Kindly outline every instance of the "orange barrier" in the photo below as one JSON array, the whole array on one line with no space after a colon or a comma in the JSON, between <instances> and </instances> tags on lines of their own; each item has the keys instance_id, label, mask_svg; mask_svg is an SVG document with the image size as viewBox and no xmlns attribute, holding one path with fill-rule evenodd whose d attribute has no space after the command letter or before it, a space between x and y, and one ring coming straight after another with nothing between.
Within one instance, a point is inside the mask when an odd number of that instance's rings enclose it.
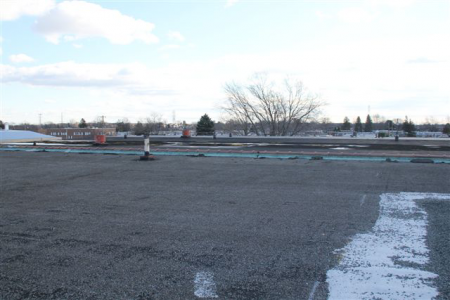
<instances>
[{"instance_id":1,"label":"orange barrier","mask_svg":"<svg viewBox=\"0 0 450 300\"><path fill-rule=\"evenodd\" d=\"M182 136L185 137L190 137L191 136L190 131L189 129L184 129L182 132Z\"/></svg>"},{"instance_id":2,"label":"orange barrier","mask_svg":"<svg viewBox=\"0 0 450 300\"><path fill-rule=\"evenodd\" d=\"M104 144L106 141L106 136L104 135L96 135L95 138L95 142L99 144Z\"/></svg>"}]
</instances>

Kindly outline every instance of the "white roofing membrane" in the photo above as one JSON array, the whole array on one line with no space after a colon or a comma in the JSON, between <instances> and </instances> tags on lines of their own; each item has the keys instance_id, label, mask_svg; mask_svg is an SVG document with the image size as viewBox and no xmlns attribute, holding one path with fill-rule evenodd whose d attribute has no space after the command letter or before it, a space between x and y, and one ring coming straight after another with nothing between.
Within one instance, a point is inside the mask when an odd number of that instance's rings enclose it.
<instances>
[{"instance_id":1,"label":"white roofing membrane","mask_svg":"<svg viewBox=\"0 0 450 300\"><path fill-rule=\"evenodd\" d=\"M55 137L38 133L30 131L14 130L0 130L0 143L6 143L24 141L32 142L33 141L58 140L62 138L58 137Z\"/></svg>"}]
</instances>

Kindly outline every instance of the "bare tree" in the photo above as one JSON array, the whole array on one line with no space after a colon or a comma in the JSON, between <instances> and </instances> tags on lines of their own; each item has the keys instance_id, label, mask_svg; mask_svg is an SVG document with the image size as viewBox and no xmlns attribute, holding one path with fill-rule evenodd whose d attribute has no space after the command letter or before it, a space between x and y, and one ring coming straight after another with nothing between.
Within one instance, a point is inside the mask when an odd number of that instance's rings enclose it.
<instances>
[{"instance_id":1,"label":"bare tree","mask_svg":"<svg viewBox=\"0 0 450 300\"><path fill-rule=\"evenodd\" d=\"M372 117L373 125L373 129L376 130L380 130L384 129L386 121L386 118L383 116L379 114L374 114Z\"/></svg>"},{"instance_id":2,"label":"bare tree","mask_svg":"<svg viewBox=\"0 0 450 300\"><path fill-rule=\"evenodd\" d=\"M106 123L105 121L105 117L103 116L97 116L92 122L92 126L98 128L105 128Z\"/></svg>"},{"instance_id":3,"label":"bare tree","mask_svg":"<svg viewBox=\"0 0 450 300\"><path fill-rule=\"evenodd\" d=\"M374 124L377 123L384 123L386 122L386 118L383 116L379 114L374 114L372 117L372 119Z\"/></svg>"},{"instance_id":4,"label":"bare tree","mask_svg":"<svg viewBox=\"0 0 450 300\"><path fill-rule=\"evenodd\" d=\"M320 119L319 129L320 128L323 132L327 132L333 129L333 124L330 118L326 116L325 116Z\"/></svg>"},{"instance_id":5,"label":"bare tree","mask_svg":"<svg viewBox=\"0 0 450 300\"><path fill-rule=\"evenodd\" d=\"M233 118L229 118L231 119L225 121L223 125L223 130L230 133L240 135L245 134L243 135L248 135L249 133L249 127L248 123L243 122L239 122L239 121Z\"/></svg>"},{"instance_id":6,"label":"bare tree","mask_svg":"<svg viewBox=\"0 0 450 300\"><path fill-rule=\"evenodd\" d=\"M253 77L251 83L245 86L233 82L225 85L225 91L228 97L227 105L223 108L230 116L230 118L244 125L244 132L249 131L253 131L258 135L284 136L289 135L295 135L300 131L302 124L315 118L324 104L317 96L307 93L301 82L285 79L282 85L278 86L274 83L269 81L266 74L257 73Z\"/></svg>"},{"instance_id":7,"label":"bare tree","mask_svg":"<svg viewBox=\"0 0 450 300\"><path fill-rule=\"evenodd\" d=\"M127 132L131 131L131 125L128 119L129 118L124 117L123 119L117 121L116 126L116 131L121 132Z\"/></svg>"},{"instance_id":8,"label":"bare tree","mask_svg":"<svg viewBox=\"0 0 450 300\"><path fill-rule=\"evenodd\" d=\"M425 121L422 126L422 129L428 131L432 132L436 132L440 131L439 128L439 122L435 117L431 116L427 116L425 119Z\"/></svg>"},{"instance_id":9,"label":"bare tree","mask_svg":"<svg viewBox=\"0 0 450 300\"><path fill-rule=\"evenodd\" d=\"M151 113L149 117L146 118L144 127L147 134L158 134L160 130L164 127L164 122L162 118L162 115L157 113Z\"/></svg>"}]
</instances>

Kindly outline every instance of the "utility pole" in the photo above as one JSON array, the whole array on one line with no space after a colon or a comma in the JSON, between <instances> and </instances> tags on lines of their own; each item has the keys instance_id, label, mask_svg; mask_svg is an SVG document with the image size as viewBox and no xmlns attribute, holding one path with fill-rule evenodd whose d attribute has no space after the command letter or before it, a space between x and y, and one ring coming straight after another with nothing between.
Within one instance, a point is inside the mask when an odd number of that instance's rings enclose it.
<instances>
[{"instance_id":1,"label":"utility pole","mask_svg":"<svg viewBox=\"0 0 450 300\"><path fill-rule=\"evenodd\" d=\"M101 128L105 128L105 117L103 114L101 117Z\"/></svg>"},{"instance_id":2,"label":"utility pole","mask_svg":"<svg viewBox=\"0 0 450 300\"><path fill-rule=\"evenodd\" d=\"M397 129L396 133L395 140L397 143L399 140L399 120L397 117L396 122L396 131Z\"/></svg>"},{"instance_id":3,"label":"utility pole","mask_svg":"<svg viewBox=\"0 0 450 300\"><path fill-rule=\"evenodd\" d=\"M41 129L42 125L42 113L39 113L39 126Z\"/></svg>"}]
</instances>

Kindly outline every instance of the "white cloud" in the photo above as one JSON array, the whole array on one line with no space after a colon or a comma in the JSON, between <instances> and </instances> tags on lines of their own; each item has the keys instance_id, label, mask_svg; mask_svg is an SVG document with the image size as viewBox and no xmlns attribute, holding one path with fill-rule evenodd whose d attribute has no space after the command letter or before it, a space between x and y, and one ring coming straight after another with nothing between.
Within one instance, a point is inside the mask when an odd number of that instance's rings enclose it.
<instances>
[{"instance_id":1,"label":"white cloud","mask_svg":"<svg viewBox=\"0 0 450 300\"><path fill-rule=\"evenodd\" d=\"M172 82L171 75L156 70L151 70L140 64L88 64L76 63L71 61L49 64L32 67L16 67L8 65L0 65L0 72L3 76L2 83L20 83L26 85L48 87L83 88L91 89L110 90L120 94L135 95L148 95L152 96L159 95L163 96L175 93L170 86Z\"/></svg>"},{"instance_id":2,"label":"white cloud","mask_svg":"<svg viewBox=\"0 0 450 300\"><path fill-rule=\"evenodd\" d=\"M23 54L16 54L14 55L10 55L9 58L11 62L16 63L26 63L33 62L34 60L33 58L27 55Z\"/></svg>"},{"instance_id":3,"label":"white cloud","mask_svg":"<svg viewBox=\"0 0 450 300\"><path fill-rule=\"evenodd\" d=\"M81 44L73 44L74 47L78 49L82 48L84 46Z\"/></svg>"},{"instance_id":4,"label":"white cloud","mask_svg":"<svg viewBox=\"0 0 450 300\"><path fill-rule=\"evenodd\" d=\"M185 39L183 35L179 32L175 31L170 31L167 35L170 40L173 40L181 42L185 41Z\"/></svg>"},{"instance_id":5,"label":"white cloud","mask_svg":"<svg viewBox=\"0 0 450 300\"><path fill-rule=\"evenodd\" d=\"M2 47L0 47L0 55L2 55L3 54ZM0 43L4 42L3 41L3 39L1 35L0 37Z\"/></svg>"},{"instance_id":6,"label":"white cloud","mask_svg":"<svg viewBox=\"0 0 450 300\"><path fill-rule=\"evenodd\" d=\"M217 108L225 98L223 84L230 81L245 81L253 72L266 71L279 77L289 74L304 81L305 85L313 92L318 92L329 105L326 109L329 117L340 123L345 115L352 119L359 115L363 118L370 104L373 114L378 113L388 118L400 118L407 114L416 122L420 122L420 116L433 115L437 118L443 118L448 113L441 108L449 106L450 87L447 83L450 73L450 44L445 35L435 35L420 39L369 39L352 43L344 42L330 45L326 48L306 47L261 55L250 54L244 55L229 55L211 60L203 60L186 63L172 63L162 68L152 69L140 64L84 64L68 62L31 67L0 66L5 86L12 82L27 85L50 87L58 87L79 91L96 91L92 99L109 99L98 104L104 114L108 115L145 117L147 111L159 111L170 118L171 110L177 110L177 114L184 120L193 121L204 111L210 112L213 118L218 119L219 115ZM437 62L434 63L407 63L416 62L418 57Z\"/></svg>"},{"instance_id":7,"label":"white cloud","mask_svg":"<svg viewBox=\"0 0 450 300\"><path fill-rule=\"evenodd\" d=\"M165 53L161 55L161 58L165 60L171 59L170 58L171 56L169 54Z\"/></svg>"},{"instance_id":8,"label":"white cloud","mask_svg":"<svg viewBox=\"0 0 450 300\"><path fill-rule=\"evenodd\" d=\"M326 20L324 19L329 19L330 17L330 15L328 14L323 13L325 12L320 11L316 11L315 15L316 13L316 15L319 19L321 21Z\"/></svg>"},{"instance_id":9,"label":"white cloud","mask_svg":"<svg viewBox=\"0 0 450 300\"><path fill-rule=\"evenodd\" d=\"M412 64L425 64L434 63L438 63L439 61L431 59L424 57L418 57L420 58L410 59L407 62L407 63Z\"/></svg>"},{"instance_id":10,"label":"white cloud","mask_svg":"<svg viewBox=\"0 0 450 300\"><path fill-rule=\"evenodd\" d=\"M154 28L154 24L125 15L116 10L106 9L97 4L80 1L65 1L60 3L51 11L38 19L35 25L36 31L44 36L51 43L58 44L60 40L71 41L92 37L102 37L107 39L113 44L128 44L136 40L139 40L147 44L158 42L158 38L151 33Z\"/></svg>"},{"instance_id":11,"label":"white cloud","mask_svg":"<svg viewBox=\"0 0 450 300\"><path fill-rule=\"evenodd\" d=\"M3 83L14 82L18 82L30 85L41 86L54 86L77 87L101 87L122 86L130 82L129 77L130 72L129 69L133 67L129 65L116 65L78 64L71 61L52 64L50 64L33 67L25 67L19 68L2 64Z\"/></svg>"},{"instance_id":12,"label":"white cloud","mask_svg":"<svg viewBox=\"0 0 450 300\"><path fill-rule=\"evenodd\" d=\"M5 0L7 1L1 0L0 20L5 21L9 21L17 19L24 15L29 15L36 16L41 15L47 12L53 8L55 4L55 0Z\"/></svg>"},{"instance_id":13,"label":"white cloud","mask_svg":"<svg viewBox=\"0 0 450 300\"><path fill-rule=\"evenodd\" d=\"M369 0L369 4L373 6L378 6L382 5L391 7L396 8L404 8L410 6L416 2L418 1L416 0Z\"/></svg>"},{"instance_id":14,"label":"white cloud","mask_svg":"<svg viewBox=\"0 0 450 300\"><path fill-rule=\"evenodd\" d=\"M346 8L339 11L338 14L338 18L342 21L349 23L355 23L368 22L372 21L375 17L375 15L362 8L356 7L349 7L351 8Z\"/></svg>"},{"instance_id":15,"label":"white cloud","mask_svg":"<svg viewBox=\"0 0 450 300\"><path fill-rule=\"evenodd\" d=\"M237 3L239 0L227 0L226 5L225 3L225 7L230 7Z\"/></svg>"},{"instance_id":16,"label":"white cloud","mask_svg":"<svg viewBox=\"0 0 450 300\"><path fill-rule=\"evenodd\" d=\"M159 48L158 50L163 51L178 49L180 48L180 45L174 44L167 44L169 45L165 45Z\"/></svg>"}]
</instances>

